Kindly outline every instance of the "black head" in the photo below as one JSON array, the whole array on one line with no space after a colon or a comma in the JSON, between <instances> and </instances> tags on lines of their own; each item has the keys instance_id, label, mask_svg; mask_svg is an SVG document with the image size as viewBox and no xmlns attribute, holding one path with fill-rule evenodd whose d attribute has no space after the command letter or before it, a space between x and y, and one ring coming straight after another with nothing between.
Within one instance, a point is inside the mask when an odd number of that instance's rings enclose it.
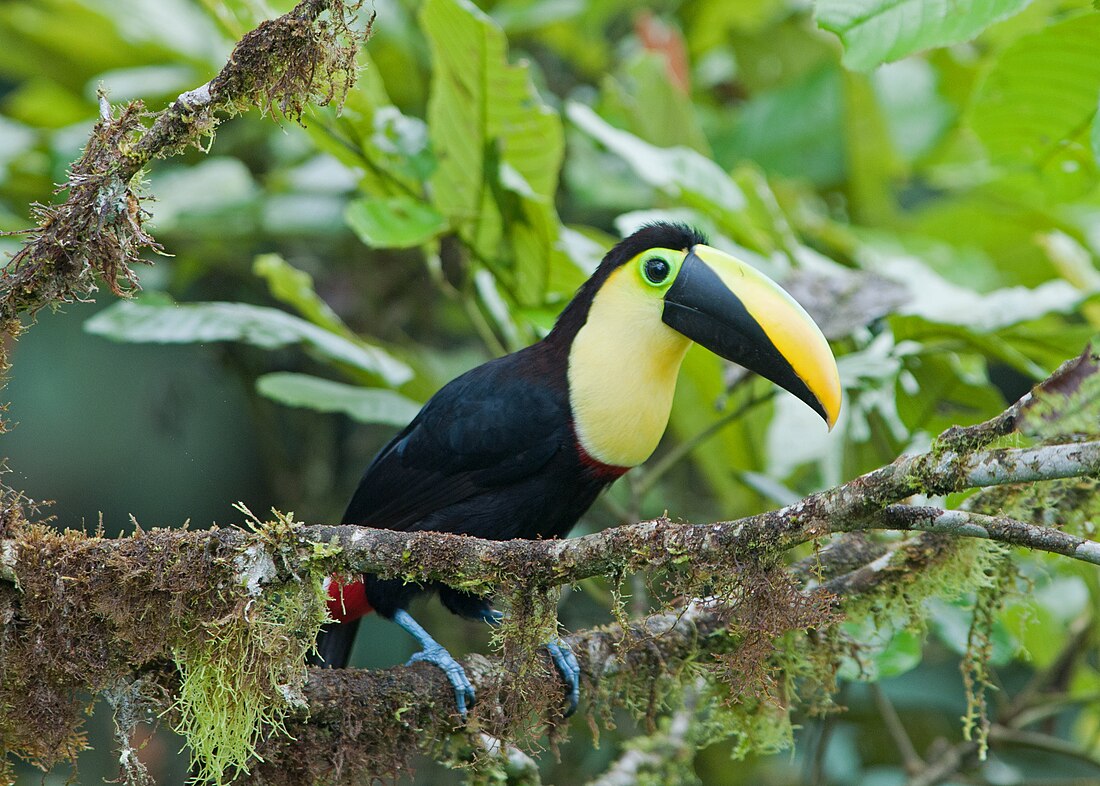
<instances>
[{"instance_id":1,"label":"black head","mask_svg":"<svg viewBox=\"0 0 1100 786\"><path fill-rule=\"evenodd\" d=\"M617 267L649 249L656 248L668 248L686 251L698 244L709 244L706 236L698 230L685 224L668 222L655 222L643 226L614 246L603 259L593 278L603 271L605 276Z\"/></svg>"},{"instance_id":2,"label":"black head","mask_svg":"<svg viewBox=\"0 0 1100 786\"><path fill-rule=\"evenodd\" d=\"M564 342L569 342L587 319L588 311L595 294L613 271L638 255L652 248L667 248L687 251L696 245L708 243L706 236L698 230L685 224L676 222L656 222L646 224L611 248L592 275L579 289L557 320L551 336Z\"/></svg>"}]
</instances>

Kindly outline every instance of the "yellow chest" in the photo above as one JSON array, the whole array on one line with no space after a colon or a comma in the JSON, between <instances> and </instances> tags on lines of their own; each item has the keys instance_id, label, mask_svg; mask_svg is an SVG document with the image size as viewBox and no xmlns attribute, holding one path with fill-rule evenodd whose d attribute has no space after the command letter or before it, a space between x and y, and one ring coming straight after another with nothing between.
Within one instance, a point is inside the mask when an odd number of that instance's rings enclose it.
<instances>
[{"instance_id":1,"label":"yellow chest","mask_svg":"<svg viewBox=\"0 0 1100 786\"><path fill-rule=\"evenodd\" d=\"M662 301L657 298L639 297L628 279L632 272L624 267L612 274L595 296L586 323L578 332L570 350L568 374L571 406L578 439L589 455L601 462L615 466L632 467L642 463L653 453L667 426L680 365L691 342L661 321Z\"/></svg>"}]
</instances>

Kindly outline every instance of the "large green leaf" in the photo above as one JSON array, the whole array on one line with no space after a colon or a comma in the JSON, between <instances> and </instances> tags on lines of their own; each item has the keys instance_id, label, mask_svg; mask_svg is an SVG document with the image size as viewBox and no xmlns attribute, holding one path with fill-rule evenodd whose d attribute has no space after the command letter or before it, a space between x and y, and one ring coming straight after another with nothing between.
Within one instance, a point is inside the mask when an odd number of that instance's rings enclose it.
<instances>
[{"instance_id":1,"label":"large green leaf","mask_svg":"<svg viewBox=\"0 0 1100 786\"><path fill-rule=\"evenodd\" d=\"M364 388L304 374L285 372L265 374L256 380L256 388L262 395L285 405L312 409L323 412L337 412L345 414L358 422L403 426L416 416L421 405L393 391L379 388Z\"/></svg>"},{"instance_id":2,"label":"large green leaf","mask_svg":"<svg viewBox=\"0 0 1100 786\"><path fill-rule=\"evenodd\" d=\"M815 12L819 26L838 34L844 45L844 64L853 69L868 70L882 63L900 59L921 50L965 42L975 37L991 24L1017 13L1027 6L1030 0L973 0L963 3L952 0L817 0Z\"/></svg>"},{"instance_id":3,"label":"large green leaf","mask_svg":"<svg viewBox=\"0 0 1100 786\"><path fill-rule=\"evenodd\" d=\"M118 341L146 343L193 343L237 341L268 349L301 343L326 358L381 377L389 385L399 385L409 380L413 374L407 366L379 348L338 335L280 310L240 303L149 304L124 300L100 312L84 324L88 332Z\"/></svg>"},{"instance_id":4,"label":"large green leaf","mask_svg":"<svg viewBox=\"0 0 1100 786\"><path fill-rule=\"evenodd\" d=\"M601 84L601 113L649 142L662 147L681 145L708 154L709 146L691 96L670 78L669 67L665 58L655 53L646 51L628 61L617 75L605 78Z\"/></svg>"},{"instance_id":5,"label":"large green leaf","mask_svg":"<svg viewBox=\"0 0 1100 786\"><path fill-rule=\"evenodd\" d=\"M1020 39L1001 54L976 92L970 109L969 122L995 161L1042 166L1067 155L1072 156L1078 165L1095 163L1089 147L1089 129L1097 110L1097 99L1100 92L1100 14L1091 13L1072 18Z\"/></svg>"},{"instance_id":6,"label":"large green leaf","mask_svg":"<svg viewBox=\"0 0 1100 786\"><path fill-rule=\"evenodd\" d=\"M903 253L884 252L865 247L861 263L864 268L905 285L910 293L909 301L898 309L900 314L917 316L934 323L963 326L981 333L992 333L1022 322L1039 318L1048 313L1071 313L1092 293L1076 288L1064 279L1049 280L1035 287L1013 286L982 293L950 281L933 270L917 258Z\"/></svg>"},{"instance_id":7,"label":"large green leaf","mask_svg":"<svg viewBox=\"0 0 1100 786\"><path fill-rule=\"evenodd\" d=\"M1100 109L1094 116L1091 126L1090 140L1095 161L1100 165Z\"/></svg>"},{"instance_id":8,"label":"large green leaf","mask_svg":"<svg viewBox=\"0 0 1100 786\"><path fill-rule=\"evenodd\" d=\"M951 350L968 347L990 358L996 358L1035 378L1043 378L1051 369L1043 357L1012 336L1009 329L1053 315L1072 314L1078 311L1091 295L1062 280L1051 280L1033 288L1017 286L980 293L948 281L928 268L915 258L899 255L884 255L875 259L865 259L866 267L908 286L911 298L889 318L897 342L913 341L932 347ZM1066 352L1076 351L1077 346L1071 346Z\"/></svg>"},{"instance_id":9,"label":"large green leaf","mask_svg":"<svg viewBox=\"0 0 1100 786\"><path fill-rule=\"evenodd\" d=\"M996 415L1004 409L1005 403L1003 399L987 380L964 372L953 353L913 355L905 358L907 374L905 381L899 380L897 387L897 413L911 433L921 431L935 435L954 425L980 422Z\"/></svg>"},{"instance_id":10,"label":"large green leaf","mask_svg":"<svg viewBox=\"0 0 1100 786\"><path fill-rule=\"evenodd\" d=\"M729 153L753 161L768 170L792 177L806 178L820 185L830 185L839 181L844 175L843 92L839 69L833 65L809 73L786 85L759 93L747 103L729 140Z\"/></svg>"},{"instance_id":11,"label":"large green leaf","mask_svg":"<svg viewBox=\"0 0 1100 786\"><path fill-rule=\"evenodd\" d=\"M536 302L541 298L559 224L553 204L564 147L560 117L542 101L532 83L527 66L508 64L506 37L496 24L467 0L427 0L419 16L433 55L433 81L427 116L439 164L431 179L433 205L448 218L479 260L486 262L522 302Z\"/></svg>"},{"instance_id":12,"label":"large green leaf","mask_svg":"<svg viewBox=\"0 0 1100 786\"><path fill-rule=\"evenodd\" d=\"M292 266L278 254L270 253L258 255L253 261L253 273L266 280L271 295L281 302L292 307L300 314L311 322L331 332L354 338L341 319L315 291L312 275Z\"/></svg>"},{"instance_id":13,"label":"large green leaf","mask_svg":"<svg viewBox=\"0 0 1100 786\"><path fill-rule=\"evenodd\" d=\"M386 199L368 197L355 200L349 203L345 211L345 220L362 241L369 246L377 248L408 248L420 245L434 238L447 228L446 218L429 204L408 196L397 196Z\"/></svg>"},{"instance_id":14,"label":"large green leaf","mask_svg":"<svg viewBox=\"0 0 1100 786\"><path fill-rule=\"evenodd\" d=\"M158 232L178 231L199 223L237 234L250 229L255 216L248 208L256 202L260 192L258 185L245 164L236 158L219 156L204 159L192 166L172 169L156 170L151 177L151 190L157 194L157 199L151 202L152 224Z\"/></svg>"}]
</instances>

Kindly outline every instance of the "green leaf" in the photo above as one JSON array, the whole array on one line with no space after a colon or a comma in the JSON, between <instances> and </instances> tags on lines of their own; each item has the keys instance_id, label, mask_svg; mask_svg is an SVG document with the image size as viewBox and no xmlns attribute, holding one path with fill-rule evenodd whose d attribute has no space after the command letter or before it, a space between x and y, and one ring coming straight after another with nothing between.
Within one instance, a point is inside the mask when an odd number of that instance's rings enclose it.
<instances>
[{"instance_id":1,"label":"green leaf","mask_svg":"<svg viewBox=\"0 0 1100 786\"><path fill-rule=\"evenodd\" d=\"M1100 165L1100 108L1098 108L1096 113L1093 118L1091 126L1090 140L1094 159Z\"/></svg>"},{"instance_id":2,"label":"green leaf","mask_svg":"<svg viewBox=\"0 0 1100 786\"><path fill-rule=\"evenodd\" d=\"M888 318L891 329L897 342L913 341L923 345L928 351L957 351L968 348L991 358L1000 360L1034 379L1043 379L1049 372L1007 341L994 333L986 334L966 326L942 323L916 316L905 316L895 315Z\"/></svg>"},{"instance_id":3,"label":"green leaf","mask_svg":"<svg viewBox=\"0 0 1100 786\"><path fill-rule=\"evenodd\" d=\"M1015 14L1024 9L1031 0L974 0L964 3L953 0L817 0L815 13L819 26L838 35L844 46L843 64L855 70L869 70L882 63L897 60L924 49L953 45L971 40L992 24Z\"/></svg>"},{"instance_id":4,"label":"green leaf","mask_svg":"<svg viewBox=\"0 0 1100 786\"><path fill-rule=\"evenodd\" d=\"M1042 579L1024 596L1011 602L1000 616L1009 633L1020 642L1036 669L1042 669L1053 663L1063 650L1072 622L1089 609L1091 600L1088 586L1079 576L1055 575L1048 579Z\"/></svg>"},{"instance_id":5,"label":"green leaf","mask_svg":"<svg viewBox=\"0 0 1100 786\"><path fill-rule=\"evenodd\" d=\"M841 179L845 172L843 119L841 111L844 101L840 70L833 65L809 73L789 84L757 94L742 109L739 121L728 143L730 154L753 161L767 170L792 177L807 178L819 185L833 185Z\"/></svg>"},{"instance_id":6,"label":"green leaf","mask_svg":"<svg viewBox=\"0 0 1100 786\"><path fill-rule=\"evenodd\" d=\"M176 95L199 83L198 75L193 68L183 65L151 65L111 70L100 74L98 78L99 83L106 91L112 102L119 102L163 96Z\"/></svg>"},{"instance_id":7,"label":"green leaf","mask_svg":"<svg viewBox=\"0 0 1100 786\"><path fill-rule=\"evenodd\" d=\"M690 95L671 81L667 60L658 53L643 51L625 64L620 74L605 78L601 84L601 111L605 116L626 121L619 123L646 141L661 147L680 145L693 149L705 155L709 152L709 145L700 124L697 111Z\"/></svg>"},{"instance_id":8,"label":"green leaf","mask_svg":"<svg viewBox=\"0 0 1100 786\"><path fill-rule=\"evenodd\" d=\"M965 655L968 649L970 631L974 618L973 597L949 602L940 598L931 598L926 601L929 614L928 618L931 628L939 639L959 656ZM990 665L999 666L1009 662L1020 649L1020 644L1013 636L1000 618L994 618L990 638L992 646L989 656Z\"/></svg>"},{"instance_id":9,"label":"green leaf","mask_svg":"<svg viewBox=\"0 0 1100 786\"><path fill-rule=\"evenodd\" d=\"M653 145L627 132L611 126L586 105L571 101L566 108L567 117L578 127L625 161L639 178L673 198L699 208L720 222L729 224L733 216L746 208L746 200L742 191L727 173L715 162L687 147L662 148Z\"/></svg>"},{"instance_id":10,"label":"green leaf","mask_svg":"<svg viewBox=\"0 0 1100 786\"><path fill-rule=\"evenodd\" d=\"M212 157L201 160L193 166L153 171L150 189L158 198L149 203L152 225L160 232L175 231L190 224L201 224L208 232L212 225L235 234L248 231L255 217L246 208L258 198L259 189L247 166L237 158L225 157Z\"/></svg>"},{"instance_id":11,"label":"green leaf","mask_svg":"<svg viewBox=\"0 0 1100 786\"><path fill-rule=\"evenodd\" d=\"M763 449L756 435L763 419L770 415L770 407L763 405L754 408L743 416L734 420L693 449L691 456L694 467L712 490L718 510L727 511L731 518L759 511L764 502L756 493L746 493L747 487L731 469L731 463L739 470L759 471L763 469ZM678 380L670 421L670 429L682 440L694 439L713 425L718 415L716 404L721 401L728 407L735 407L738 403L728 400L726 385L722 377L722 360L698 346L693 346L685 356ZM678 511L686 517L710 514L718 511L698 507L701 501L693 499L692 508L686 506Z\"/></svg>"},{"instance_id":12,"label":"green leaf","mask_svg":"<svg viewBox=\"0 0 1100 786\"><path fill-rule=\"evenodd\" d=\"M970 109L969 122L995 161L1032 165L1051 163L1051 159L1071 155L1079 164L1095 162L1087 136L1096 116L1100 68L1100 14L1091 13L1064 21L1022 38L1002 52L976 93Z\"/></svg>"},{"instance_id":13,"label":"green leaf","mask_svg":"<svg viewBox=\"0 0 1100 786\"><path fill-rule=\"evenodd\" d=\"M873 86L896 148L906 161L913 161L931 151L947 130L953 118L952 107L939 92L939 83L946 78L925 59L911 58L877 69L872 75Z\"/></svg>"},{"instance_id":14,"label":"green leaf","mask_svg":"<svg viewBox=\"0 0 1100 786\"><path fill-rule=\"evenodd\" d=\"M459 235L522 302L536 302L543 294L550 257L560 224L552 205L564 148L560 118L538 95L526 66L508 64L506 37L496 24L467 0L427 0L420 15L433 57L433 82L428 108L429 128L439 163L431 179L433 205L455 225Z\"/></svg>"},{"instance_id":15,"label":"green leaf","mask_svg":"<svg viewBox=\"0 0 1100 786\"><path fill-rule=\"evenodd\" d=\"M0 183L4 182L9 178L8 164L33 149L35 142L35 133L29 128L8 119L0 115Z\"/></svg>"},{"instance_id":16,"label":"green leaf","mask_svg":"<svg viewBox=\"0 0 1100 786\"><path fill-rule=\"evenodd\" d=\"M848 71L843 74L844 95L846 118L844 138L848 175L849 208L853 221L867 225L888 225L893 222L896 211L894 194L896 181L902 174L901 162L894 145L885 116L869 76Z\"/></svg>"},{"instance_id":17,"label":"green leaf","mask_svg":"<svg viewBox=\"0 0 1100 786\"><path fill-rule=\"evenodd\" d=\"M1000 413L1004 408L1005 402L987 380L969 378L952 354L924 354L905 358L905 366L915 387L900 381L897 387L897 412L910 432L924 431L930 434L938 434L952 425L979 422Z\"/></svg>"},{"instance_id":18,"label":"green leaf","mask_svg":"<svg viewBox=\"0 0 1100 786\"><path fill-rule=\"evenodd\" d=\"M412 373L407 366L379 348L335 334L280 310L240 303L209 302L205 303L155 305L131 301L115 303L89 319L84 326L87 332L118 341L142 343L193 343L237 341L268 349L272 349L294 344L302 344L326 358L381 377L388 385L399 385L411 379Z\"/></svg>"},{"instance_id":19,"label":"green leaf","mask_svg":"<svg viewBox=\"0 0 1100 786\"><path fill-rule=\"evenodd\" d=\"M278 372L261 376L256 382L257 391L266 397L288 406L307 408L323 412L340 412L359 422L403 426L415 417L420 408L419 404L391 390L376 388L365 388L333 381L305 374Z\"/></svg>"},{"instance_id":20,"label":"green leaf","mask_svg":"<svg viewBox=\"0 0 1100 786\"><path fill-rule=\"evenodd\" d=\"M879 679L898 676L907 672L919 665L922 659L922 638L917 634L908 630L901 630L894 635L887 646L873 658Z\"/></svg>"},{"instance_id":21,"label":"green leaf","mask_svg":"<svg viewBox=\"0 0 1100 786\"><path fill-rule=\"evenodd\" d=\"M842 622L842 628L852 640L860 643L863 649L858 660L848 657L843 658L839 674L846 680L859 681L872 681L904 674L919 665L922 659L922 638L909 629L900 629L893 623L886 621L879 623L870 618Z\"/></svg>"},{"instance_id":22,"label":"green leaf","mask_svg":"<svg viewBox=\"0 0 1100 786\"><path fill-rule=\"evenodd\" d=\"M257 255L253 263L252 272L266 281L271 295L281 302L293 308L309 321L332 332L355 338L340 318L315 291L313 279L309 273L295 268L279 255L274 253Z\"/></svg>"},{"instance_id":23,"label":"green leaf","mask_svg":"<svg viewBox=\"0 0 1100 786\"><path fill-rule=\"evenodd\" d=\"M979 333L992 333L1007 327L1041 317L1049 313L1072 313L1090 293L1080 290L1063 280L1051 280L1033 288L1020 286L1003 288L986 293L977 292L951 282L937 274L914 257L889 254L866 259L866 268L906 285L910 293L910 300L898 310L900 314L917 316L934 323L969 327Z\"/></svg>"},{"instance_id":24,"label":"green leaf","mask_svg":"<svg viewBox=\"0 0 1100 786\"><path fill-rule=\"evenodd\" d=\"M446 218L430 205L409 196L398 196L386 199L362 198L350 202L345 211L345 220L356 234L366 245L377 248L409 248L418 246L436 237L447 228Z\"/></svg>"}]
</instances>

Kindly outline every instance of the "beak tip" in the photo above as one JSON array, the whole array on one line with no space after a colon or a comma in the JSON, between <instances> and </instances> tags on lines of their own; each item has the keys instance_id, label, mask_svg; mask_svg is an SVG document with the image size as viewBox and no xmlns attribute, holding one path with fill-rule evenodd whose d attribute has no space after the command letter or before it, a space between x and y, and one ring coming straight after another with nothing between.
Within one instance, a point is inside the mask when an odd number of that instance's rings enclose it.
<instances>
[{"instance_id":1,"label":"beak tip","mask_svg":"<svg viewBox=\"0 0 1100 786\"><path fill-rule=\"evenodd\" d=\"M826 423L828 431L832 432L838 421L842 407L842 396L839 375L834 373L833 384L829 385L823 400L818 397L817 402L819 407L818 413Z\"/></svg>"}]
</instances>

